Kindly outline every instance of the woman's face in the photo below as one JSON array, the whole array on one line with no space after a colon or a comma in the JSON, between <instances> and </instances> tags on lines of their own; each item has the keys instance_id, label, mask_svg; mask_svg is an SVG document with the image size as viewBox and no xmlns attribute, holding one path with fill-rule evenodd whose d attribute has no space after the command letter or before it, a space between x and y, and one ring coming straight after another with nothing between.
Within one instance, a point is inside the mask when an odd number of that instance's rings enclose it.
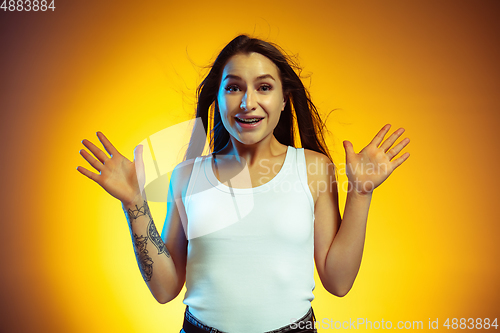
<instances>
[{"instance_id":1,"label":"woman's face","mask_svg":"<svg viewBox=\"0 0 500 333\"><path fill-rule=\"evenodd\" d=\"M272 134L279 121L280 115L286 104L284 97L278 68L270 59L258 53L238 54L231 57L225 66L222 75L217 98L223 124L233 138L244 144L255 144Z\"/></svg>"}]
</instances>

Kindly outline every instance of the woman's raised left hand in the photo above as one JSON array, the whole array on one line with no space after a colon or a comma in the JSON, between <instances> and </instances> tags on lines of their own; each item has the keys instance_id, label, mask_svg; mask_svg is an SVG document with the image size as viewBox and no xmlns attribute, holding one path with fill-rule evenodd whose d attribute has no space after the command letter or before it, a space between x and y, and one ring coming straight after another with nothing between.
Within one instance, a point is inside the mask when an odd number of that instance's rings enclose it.
<instances>
[{"instance_id":1,"label":"woman's raised left hand","mask_svg":"<svg viewBox=\"0 0 500 333\"><path fill-rule=\"evenodd\" d=\"M391 149L398 138L402 135L405 130L403 128L399 128L382 143L385 136L392 125L387 124L380 130L370 143L357 154L355 152L352 143L348 141L343 141L344 148L346 152L346 172L351 190L355 190L358 194L371 194L373 190L385 181L393 171L405 161L411 155L407 152L395 159L393 158L410 142L409 138L405 138Z\"/></svg>"}]
</instances>

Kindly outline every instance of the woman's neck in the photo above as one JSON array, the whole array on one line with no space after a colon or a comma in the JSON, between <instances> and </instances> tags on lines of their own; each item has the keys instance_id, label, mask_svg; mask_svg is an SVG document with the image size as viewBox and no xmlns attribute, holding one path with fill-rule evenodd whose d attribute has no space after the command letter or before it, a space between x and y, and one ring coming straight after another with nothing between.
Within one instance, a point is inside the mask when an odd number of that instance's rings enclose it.
<instances>
[{"instance_id":1,"label":"woman's neck","mask_svg":"<svg viewBox=\"0 0 500 333\"><path fill-rule=\"evenodd\" d=\"M286 146L278 142L274 135L273 135L257 143L249 145L240 142L232 137L231 136L228 144L219 152L215 154L218 156L225 155L238 162L241 164L245 164L250 167L258 163L264 159L271 159L275 156L283 154L286 150Z\"/></svg>"}]
</instances>

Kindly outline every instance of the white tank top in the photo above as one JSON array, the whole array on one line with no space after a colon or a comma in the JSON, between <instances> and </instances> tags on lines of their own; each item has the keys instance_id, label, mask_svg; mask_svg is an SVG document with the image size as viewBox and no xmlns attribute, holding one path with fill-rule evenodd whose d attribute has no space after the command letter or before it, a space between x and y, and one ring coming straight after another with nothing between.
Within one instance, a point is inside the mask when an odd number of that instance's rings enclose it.
<instances>
[{"instance_id":1,"label":"white tank top","mask_svg":"<svg viewBox=\"0 0 500 333\"><path fill-rule=\"evenodd\" d=\"M186 195L183 200L187 216L187 234L188 238L185 304L189 306L189 311L204 324L226 332L261 332L270 331L287 325L307 314L314 296L314 202L308 186L304 149L288 146L284 163L279 172L265 184L254 188L231 188L219 182L212 170L212 155L196 158L190 178Z\"/></svg>"}]
</instances>

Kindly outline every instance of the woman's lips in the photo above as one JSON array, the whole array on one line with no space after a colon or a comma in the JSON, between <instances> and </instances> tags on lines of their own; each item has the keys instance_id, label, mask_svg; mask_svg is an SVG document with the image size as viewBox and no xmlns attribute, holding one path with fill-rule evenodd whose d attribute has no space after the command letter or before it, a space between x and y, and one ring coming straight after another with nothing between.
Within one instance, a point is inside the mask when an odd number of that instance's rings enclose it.
<instances>
[{"instance_id":1,"label":"woman's lips","mask_svg":"<svg viewBox=\"0 0 500 333\"><path fill-rule=\"evenodd\" d=\"M262 121L263 118L259 117L247 117L243 118L235 117L236 123L242 128L247 129L251 129L256 127L260 125ZM239 119L244 119L247 121L249 121L251 119L258 119L258 121L250 123L244 121Z\"/></svg>"}]
</instances>

